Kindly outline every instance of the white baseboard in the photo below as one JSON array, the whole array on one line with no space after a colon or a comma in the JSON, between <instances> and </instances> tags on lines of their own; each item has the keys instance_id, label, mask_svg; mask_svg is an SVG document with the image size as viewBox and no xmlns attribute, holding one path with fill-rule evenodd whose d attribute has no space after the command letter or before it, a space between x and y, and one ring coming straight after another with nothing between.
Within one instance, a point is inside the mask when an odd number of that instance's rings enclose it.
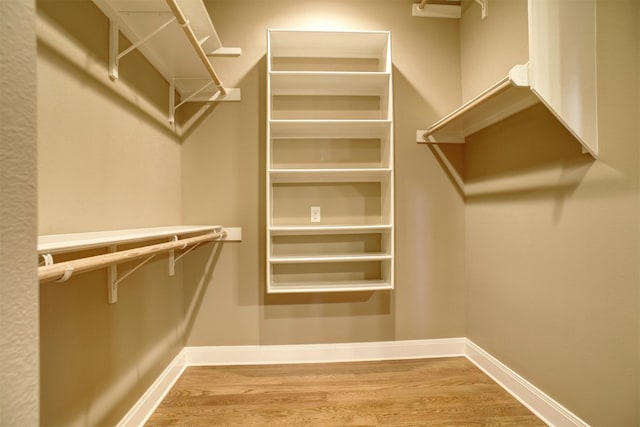
<instances>
[{"instance_id":1,"label":"white baseboard","mask_svg":"<svg viewBox=\"0 0 640 427\"><path fill-rule=\"evenodd\" d=\"M464 356L465 346L465 338L397 341L377 342L294 345L223 346L203 347L185 347L188 366L265 364L304 363L318 363L419 358L442 357Z\"/></svg>"},{"instance_id":2,"label":"white baseboard","mask_svg":"<svg viewBox=\"0 0 640 427\"><path fill-rule=\"evenodd\" d=\"M588 427L588 424L579 418L560 404L491 355L471 341L466 338L466 357L506 390L547 424L553 426Z\"/></svg>"},{"instance_id":3,"label":"white baseboard","mask_svg":"<svg viewBox=\"0 0 640 427\"><path fill-rule=\"evenodd\" d=\"M146 422L187 367L184 348L172 361L137 402L116 426L120 427L142 426Z\"/></svg>"},{"instance_id":4,"label":"white baseboard","mask_svg":"<svg viewBox=\"0 0 640 427\"><path fill-rule=\"evenodd\" d=\"M293 345L220 346L200 347L185 347L121 421L118 427L142 426L157 407L187 366L196 366L251 365L258 364L316 363L449 357L466 357L545 422L552 426L589 427L586 423L471 341L465 338L446 339L394 341L381 342Z\"/></svg>"}]
</instances>

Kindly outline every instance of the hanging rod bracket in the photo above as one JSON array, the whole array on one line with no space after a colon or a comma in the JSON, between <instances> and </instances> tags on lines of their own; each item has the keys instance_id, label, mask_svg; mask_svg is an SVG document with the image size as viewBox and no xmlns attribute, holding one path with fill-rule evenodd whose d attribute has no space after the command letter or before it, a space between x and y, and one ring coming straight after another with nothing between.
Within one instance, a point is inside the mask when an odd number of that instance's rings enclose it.
<instances>
[{"instance_id":1,"label":"hanging rod bracket","mask_svg":"<svg viewBox=\"0 0 640 427\"><path fill-rule=\"evenodd\" d=\"M479 4L481 8L481 16L482 20L486 19L488 16L488 0L475 0L475 2Z\"/></svg>"}]
</instances>

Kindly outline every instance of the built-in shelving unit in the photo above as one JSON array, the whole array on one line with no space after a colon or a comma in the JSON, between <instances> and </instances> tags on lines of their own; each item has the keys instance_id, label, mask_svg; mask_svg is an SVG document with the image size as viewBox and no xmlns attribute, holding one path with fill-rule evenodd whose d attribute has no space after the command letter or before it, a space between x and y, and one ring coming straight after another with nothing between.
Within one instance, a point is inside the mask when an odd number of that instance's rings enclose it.
<instances>
[{"instance_id":1,"label":"built-in shelving unit","mask_svg":"<svg viewBox=\"0 0 640 427\"><path fill-rule=\"evenodd\" d=\"M393 137L390 33L381 31L368 32L268 30L267 210L267 293L284 293L354 291L393 289Z\"/></svg>"},{"instance_id":2,"label":"built-in shelving unit","mask_svg":"<svg viewBox=\"0 0 640 427\"><path fill-rule=\"evenodd\" d=\"M583 151L597 157L598 151L596 88L595 25L595 2L591 0L576 2L559 2L555 0L528 0L529 62L514 66L508 75L477 96L423 130L417 130L417 143L464 143L466 137L539 102L543 103L583 146ZM572 27L572 31L565 30Z\"/></svg>"},{"instance_id":3,"label":"built-in shelving unit","mask_svg":"<svg viewBox=\"0 0 640 427\"><path fill-rule=\"evenodd\" d=\"M208 12L202 0L92 0L110 20L109 76L114 80L118 78L119 61L133 49L139 50L170 84L169 121L173 123L175 110L186 102L240 101L240 88L228 88L224 86L209 61L208 57L226 57L239 56L242 49L224 47L212 23ZM120 31L128 38L132 45L121 51L118 42ZM181 102L176 103L174 96L175 91L179 94Z\"/></svg>"},{"instance_id":4,"label":"built-in shelving unit","mask_svg":"<svg viewBox=\"0 0 640 427\"><path fill-rule=\"evenodd\" d=\"M38 273L41 283L52 281L65 282L74 275L102 268L107 268L108 276L108 303L117 303L119 283L158 254L169 253L169 275L173 275L176 261L200 245L212 241L222 242L241 241L241 228L237 227L226 228L216 225L210 226L174 226L63 234L38 236L38 253L42 260ZM54 255L79 252L103 247L108 253L84 257L76 257L70 260L55 263ZM137 265L122 276L118 277L117 265L125 262L141 260ZM127 245L130 249L118 250L119 245ZM157 243L139 246L140 243L153 241Z\"/></svg>"}]
</instances>

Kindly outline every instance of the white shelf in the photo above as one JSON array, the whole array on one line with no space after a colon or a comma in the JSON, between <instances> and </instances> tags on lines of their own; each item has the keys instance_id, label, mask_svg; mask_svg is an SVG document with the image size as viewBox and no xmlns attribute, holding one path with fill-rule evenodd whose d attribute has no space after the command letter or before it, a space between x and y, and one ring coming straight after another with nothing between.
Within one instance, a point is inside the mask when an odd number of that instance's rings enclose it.
<instances>
[{"instance_id":1,"label":"white shelf","mask_svg":"<svg viewBox=\"0 0 640 427\"><path fill-rule=\"evenodd\" d=\"M375 58L379 60L382 66L380 71L390 71L390 56L388 51L389 43L389 33L385 31L315 31L293 30L269 30L269 36L270 58L282 57L309 58Z\"/></svg>"},{"instance_id":2,"label":"white shelf","mask_svg":"<svg viewBox=\"0 0 640 427\"><path fill-rule=\"evenodd\" d=\"M267 260L272 264L308 263L346 262L378 261L392 260L392 254L380 253L372 253L370 254L344 254L320 255L276 256L272 256Z\"/></svg>"},{"instance_id":3,"label":"white shelf","mask_svg":"<svg viewBox=\"0 0 640 427\"><path fill-rule=\"evenodd\" d=\"M269 231L272 236L301 235L341 234L381 233L389 231L393 228L390 224L374 224L370 225L342 225L292 226L283 226L273 225L269 227Z\"/></svg>"},{"instance_id":4,"label":"white shelf","mask_svg":"<svg viewBox=\"0 0 640 427\"><path fill-rule=\"evenodd\" d=\"M272 138L349 138L388 138L392 123L391 120L269 120L269 124Z\"/></svg>"},{"instance_id":5,"label":"white shelf","mask_svg":"<svg viewBox=\"0 0 640 427\"><path fill-rule=\"evenodd\" d=\"M376 280L363 280L361 281L323 282L273 283L269 293L312 293L335 292L353 292L370 291L393 290L394 288L392 283L386 281Z\"/></svg>"},{"instance_id":6,"label":"white shelf","mask_svg":"<svg viewBox=\"0 0 640 427\"><path fill-rule=\"evenodd\" d=\"M271 92L272 95L331 95L384 96L388 95L390 74L381 72L318 72L291 71L287 72L269 72Z\"/></svg>"},{"instance_id":7,"label":"white shelf","mask_svg":"<svg viewBox=\"0 0 640 427\"><path fill-rule=\"evenodd\" d=\"M390 168L351 168L349 169L270 169L271 183L301 182L381 182L390 178L392 171Z\"/></svg>"},{"instance_id":8,"label":"white shelf","mask_svg":"<svg viewBox=\"0 0 640 427\"><path fill-rule=\"evenodd\" d=\"M84 250L88 249L143 241L178 236L207 233L222 229L222 226L213 225L209 226L183 226L161 227L118 230L80 233L45 235L39 236L37 248L39 254L47 253L52 254ZM241 232L239 228L224 228L228 236L222 240L239 241L241 237Z\"/></svg>"}]
</instances>

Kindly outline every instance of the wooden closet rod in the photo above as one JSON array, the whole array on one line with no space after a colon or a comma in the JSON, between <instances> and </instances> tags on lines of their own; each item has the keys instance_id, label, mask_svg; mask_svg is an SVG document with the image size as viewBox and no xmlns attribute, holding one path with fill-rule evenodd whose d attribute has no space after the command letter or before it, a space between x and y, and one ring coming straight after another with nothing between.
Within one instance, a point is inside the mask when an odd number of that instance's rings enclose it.
<instances>
[{"instance_id":1,"label":"wooden closet rod","mask_svg":"<svg viewBox=\"0 0 640 427\"><path fill-rule=\"evenodd\" d=\"M226 234L224 230L184 239L126 250L68 261L39 267L38 272L40 283L43 283L55 280L66 280L73 274L81 273L90 271L129 261L136 260L145 257L151 257L164 252L168 252L175 249L185 249L190 246L198 245L202 243L218 240Z\"/></svg>"},{"instance_id":2,"label":"wooden closet rod","mask_svg":"<svg viewBox=\"0 0 640 427\"><path fill-rule=\"evenodd\" d=\"M203 50L198 40L190 26L188 21L185 17L175 0L166 0L167 4L172 11L179 25L181 26L189 41L192 45L212 79L218 88L221 94L224 95L228 93L217 75L206 54Z\"/></svg>"},{"instance_id":3,"label":"wooden closet rod","mask_svg":"<svg viewBox=\"0 0 640 427\"><path fill-rule=\"evenodd\" d=\"M499 95L514 85L511 79L507 76L490 88L459 108L430 127L426 131L424 134L424 138L428 138L432 134L449 124L453 120L465 113L473 109L479 105Z\"/></svg>"}]
</instances>

